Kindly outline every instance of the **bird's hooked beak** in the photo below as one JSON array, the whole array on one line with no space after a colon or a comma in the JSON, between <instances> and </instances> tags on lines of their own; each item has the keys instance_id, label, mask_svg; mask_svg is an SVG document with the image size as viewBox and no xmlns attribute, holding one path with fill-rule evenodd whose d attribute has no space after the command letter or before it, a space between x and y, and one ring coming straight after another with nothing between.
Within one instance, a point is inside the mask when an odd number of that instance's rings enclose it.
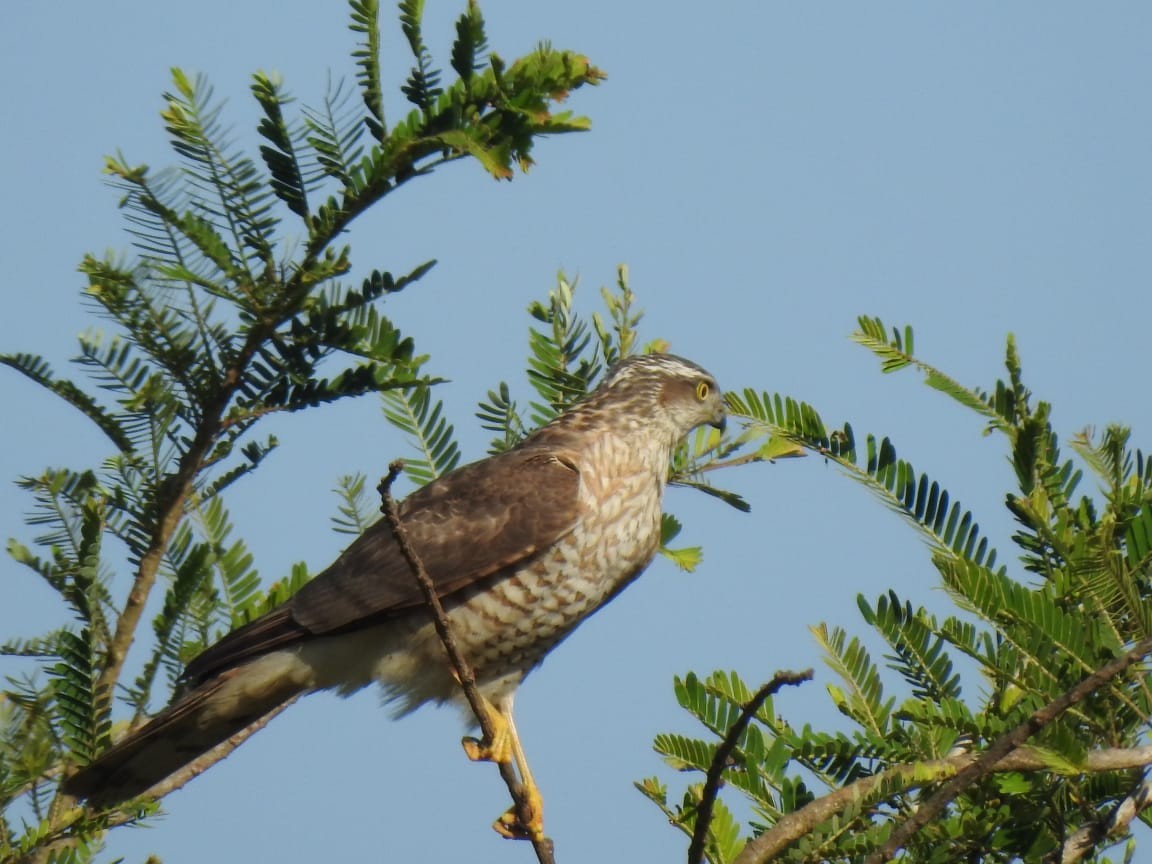
<instances>
[{"instance_id":1,"label":"bird's hooked beak","mask_svg":"<svg viewBox=\"0 0 1152 864\"><path fill-rule=\"evenodd\" d=\"M722 398L718 395L716 399L713 416L707 423L716 429L722 434L726 430L727 420L727 415L725 405Z\"/></svg>"}]
</instances>

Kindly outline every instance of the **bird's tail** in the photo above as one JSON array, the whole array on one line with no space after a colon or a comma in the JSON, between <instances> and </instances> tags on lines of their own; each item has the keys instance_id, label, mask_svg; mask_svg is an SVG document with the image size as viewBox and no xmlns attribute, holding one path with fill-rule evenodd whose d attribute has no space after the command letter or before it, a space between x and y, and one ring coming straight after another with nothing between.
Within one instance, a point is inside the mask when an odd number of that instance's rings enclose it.
<instances>
[{"instance_id":1,"label":"bird's tail","mask_svg":"<svg viewBox=\"0 0 1152 864\"><path fill-rule=\"evenodd\" d=\"M63 792L88 799L91 805L100 808L110 807L145 793L234 735L311 688L309 677L288 652L277 652L244 665L224 671L208 679L183 695L141 727L131 732L92 762L64 781Z\"/></svg>"}]
</instances>

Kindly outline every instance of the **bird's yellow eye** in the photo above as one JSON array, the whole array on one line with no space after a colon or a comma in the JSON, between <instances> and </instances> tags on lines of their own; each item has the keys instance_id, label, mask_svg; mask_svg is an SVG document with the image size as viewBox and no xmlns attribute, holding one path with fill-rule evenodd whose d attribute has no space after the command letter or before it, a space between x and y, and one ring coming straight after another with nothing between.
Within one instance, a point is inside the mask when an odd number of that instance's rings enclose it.
<instances>
[{"instance_id":1,"label":"bird's yellow eye","mask_svg":"<svg viewBox=\"0 0 1152 864\"><path fill-rule=\"evenodd\" d=\"M698 400L703 401L709 395L710 389L710 384L706 381L702 380L697 383L695 391Z\"/></svg>"}]
</instances>

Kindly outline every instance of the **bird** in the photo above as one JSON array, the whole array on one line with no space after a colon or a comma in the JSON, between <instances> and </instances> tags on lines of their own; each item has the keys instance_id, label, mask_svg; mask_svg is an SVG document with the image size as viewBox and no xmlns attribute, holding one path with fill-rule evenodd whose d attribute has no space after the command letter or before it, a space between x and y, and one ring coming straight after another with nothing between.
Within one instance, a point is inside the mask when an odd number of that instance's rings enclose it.
<instances>
[{"instance_id":1,"label":"bird","mask_svg":"<svg viewBox=\"0 0 1152 864\"><path fill-rule=\"evenodd\" d=\"M697 426L725 427L725 402L714 377L697 364L669 353L631 355L611 366L594 390L511 448L442 475L410 494L395 510L403 532L427 572L498 731L494 741L465 740L469 757L516 762L529 796L538 801L512 716L514 694L525 677L586 618L614 598L646 569L660 546L663 495L673 451ZM335 561L284 603L220 639L186 665L182 689L171 704L64 780L63 790L100 808L113 807L142 795L220 743L303 694L327 689L347 696L377 681L397 717L428 703L462 702L460 686L449 666L417 582L386 518L368 527ZM515 818L506 813L507 830L539 834L540 826L512 826Z\"/></svg>"}]
</instances>

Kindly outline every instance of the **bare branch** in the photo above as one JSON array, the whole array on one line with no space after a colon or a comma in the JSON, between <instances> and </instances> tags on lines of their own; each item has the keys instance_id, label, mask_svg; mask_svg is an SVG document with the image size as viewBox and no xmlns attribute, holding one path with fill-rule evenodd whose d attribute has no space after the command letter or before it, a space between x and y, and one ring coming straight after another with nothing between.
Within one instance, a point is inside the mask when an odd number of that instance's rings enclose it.
<instances>
[{"instance_id":1,"label":"bare branch","mask_svg":"<svg viewBox=\"0 0 1152 864\"><path fill-rule=\"evenodd\" d=\"M798 685L812 679L814 671L810 669L803 672L778 671L771 680L762 686L743 707L740 715L727 731L723 741L717 749L708 770L697 810L696 820L688 854L688 864L699 864L703 861L705 845L711 823L714 806L720 787L723 772L732 754L749 724L766 700L787 685Z\"/></svg>"},{"instance_id":2,"label":"bare branch","mask_svg":"<svg viewBox=\"0 0 1152 864\"><path fill-rule=\"evenodd\" d=\"M955 777L959 772L977 761L978 754L964 753L946 758L893 766L877 774L863 778L818 799L778 820L769 830L748 842L732 864L767 864L794 842L810 832L818 825L849 808L875 799L878 794L889 795L912 790ZM1088 774L1144 768L1152 765L1152 745L1134 748L1116 748L1090 752L1078 767L1083 773ZM995 764L990 773L1050 771L1052 766L1036 750L1025 745L1006 755Z\"/></svg>"},{"instance_id":3,"label":"bare branch","mask_svg":"<svg viewBox=\"0 0 1152 864\"><path fill-rule=\"evenodd\" d=\"M381 497L381 510L390 527L400 549L418 583L438 636L446 652L450 666L459 683L486 741L494 740L496 732L489 711L487 702L478 690L473 670L456 643L449 620L432 582L415 551L411 546L398 516L390 488L403 469L403 460L397 459L390 464L388 473L377 487ZM533 817L532 806L512 764L498 761L497 765L513 799L522 824L528 825ZM529 837L540 864L555 864L553 842L547 837Z\"/></svg>"}]
</instances>

